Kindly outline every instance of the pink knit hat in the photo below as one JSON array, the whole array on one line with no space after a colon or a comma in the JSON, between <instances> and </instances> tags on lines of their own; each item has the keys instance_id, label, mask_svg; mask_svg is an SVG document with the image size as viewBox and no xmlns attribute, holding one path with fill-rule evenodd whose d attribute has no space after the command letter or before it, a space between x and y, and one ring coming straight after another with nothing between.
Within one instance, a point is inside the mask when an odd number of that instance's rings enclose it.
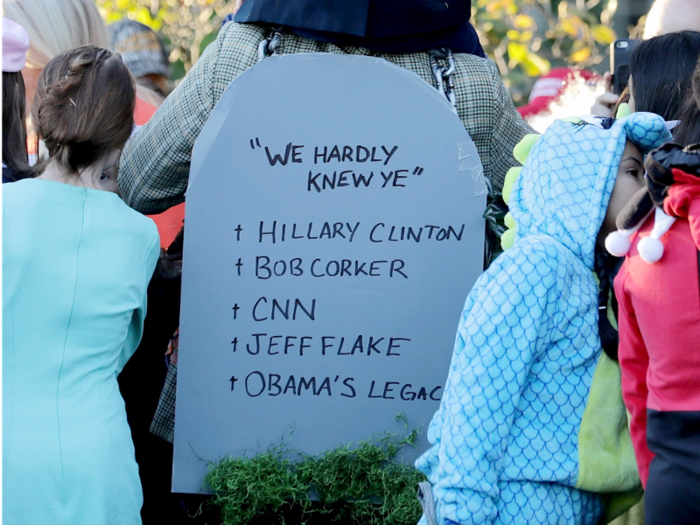
<instances>
[{"instance_id":1,"label":"pink knit hat","mask_svg":"<svg viewBox=\"0 0 700 525\"><path fill-rule=\"evenodd\" d=\"M13 21L3 17L2 40L2 72L18 72L24 68L26 60L26 53L30 44L28 34L22 26Z\"/></svg>"}]
</instances>

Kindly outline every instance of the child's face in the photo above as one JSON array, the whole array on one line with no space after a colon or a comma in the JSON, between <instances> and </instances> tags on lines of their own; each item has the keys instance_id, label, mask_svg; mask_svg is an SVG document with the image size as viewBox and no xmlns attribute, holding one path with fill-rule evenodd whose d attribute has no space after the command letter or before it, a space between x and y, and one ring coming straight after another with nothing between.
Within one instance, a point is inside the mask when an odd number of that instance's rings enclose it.
<instances>
[{"instance_id":1,"label":"child's face","mask_svg":"<svg viewBox=\"0 0 700 525\"><path fill-rule=\"evenodd\" d=\"M628 141L624 150L617 174L615 184L608 207L605 219L598 236L598 241L602 246L608 234L616 230L615 222L618 215L627 204L634 194L645 185L644 178L645 173L642 154L634 144Z\"/></svg>"},{"instance_id":2,"label":"child's face","mask_svg":"<svg viewBox=\"0 0 700 525\"><path fill-rule=\"evenodd\" d=\"M117 177L121 150L114 149L97 160L93 167L94 167L92 181L94 188L104 191L118 193L118 186Z\"/></svg>"}]
</instances>

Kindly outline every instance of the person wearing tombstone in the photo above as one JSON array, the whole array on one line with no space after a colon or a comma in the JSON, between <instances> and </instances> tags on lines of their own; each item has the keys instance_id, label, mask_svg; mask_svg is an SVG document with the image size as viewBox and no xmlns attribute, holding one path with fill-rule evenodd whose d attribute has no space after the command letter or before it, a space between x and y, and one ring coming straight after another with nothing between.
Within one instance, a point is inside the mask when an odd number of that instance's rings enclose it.
<instances>
[{"instance_id":1,"label":"person wearing tombstone","mask_svg":"<svg viewBox=\"0 0 700 525\"><path fill-rule=\"evenodd\" d=\"M281 28L281 38L272 40L267 49L279 54L326 52L380 57L414 72L434 87L438 84L431 67L431 50L447 48L454 54L455 69L452 75L457 113L477 148L486 176L490 178L496 191L501 189L506 171L516 164L512 154L513 147L527 134L533 132L516 111L493 61L486 58L475 31L469 22L471 14L471 1L447 2L443 0L291 0L281 3L277 0L244 0L233 21L225 24L177 89L169 96L150 121L129 141L122 156L119 175L121 195L130 206L144 213L157 213L183 201L188 181L192 151L196 139L224 91L235 78L258 61L258 49L273 32L272 28ZM274 122L274 115L265 115L265 108L260 108L260 117ZM447 60L439 62L447 68Z\"/></svg>"},{"instance_id":2,"label":"person wearing tombstone","mask_svg":"<svg viewBox=\"0 0 700 525\"><path fill-rule=\"evenodd\" d=\"M433 446L416 461L416 467L426 474L432 486L437 524L597 524L604 512L603 494L637 489L639 482L623 409L599 409L610 392L609 361L602 351L598 325L598 286L594 275L596 252L601 249L606 235L615 229L615 217L644 182L643 154L672 138L661 117L648 113L636 113L621 119L569 119L555 122L543 135L525 140L517 155L525 164L510 190L510 180L503 192L512 216L506 221L515 232L514 243L479 278L467 298L458 327L449 374L440 406L428 427L428 439Z\"/></svg>"}]
</instances>

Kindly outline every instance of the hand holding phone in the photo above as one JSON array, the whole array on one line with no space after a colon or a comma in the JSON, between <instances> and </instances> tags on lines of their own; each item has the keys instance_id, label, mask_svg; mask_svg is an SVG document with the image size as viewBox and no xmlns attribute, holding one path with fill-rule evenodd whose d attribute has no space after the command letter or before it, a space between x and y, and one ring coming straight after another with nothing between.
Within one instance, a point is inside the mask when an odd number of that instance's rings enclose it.
<instances>
[{"instance_id":1,"label":"hand holding phone","mask_svg":"<svg viewBox=\"0 0 700 525\"><path fill-rule=\"evenodd\" d=\"M630 76L630 65L632 53L638 42L630 39L618 39L611 44L610 51L610 64L613 77L612 86L614 94L620 95L628 85Z\"/></svg>"}]
</instances>

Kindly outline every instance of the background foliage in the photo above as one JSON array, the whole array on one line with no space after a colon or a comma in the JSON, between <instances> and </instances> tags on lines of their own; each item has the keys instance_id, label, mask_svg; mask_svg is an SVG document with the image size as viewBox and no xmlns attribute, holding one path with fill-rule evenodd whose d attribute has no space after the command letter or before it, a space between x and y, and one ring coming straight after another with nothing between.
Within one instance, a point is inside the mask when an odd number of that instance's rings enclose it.
<instances>
[{"instance_id":1,"label":"background foliage","mask_svg":"<svg viewBox=\"0 0 700 525\"><path fill-rule=\"evenodd\" d=\"M486 51L498 66L502 77L517 104L524 102L535 79L556 66L572 66L584 68L595 68L599 65L604 66L607 58L606 50L616 37L610 25L617 2L604 0L476 0L473 4L476 9L473 21Z\"/></svg>"},{"instance_id":2,"label":"background foliage","mask_svg":"<svg viewBox=\"0 0 700 525\"><path fill-rule=\"evenodd\" d=\"M474 15L472 20L488 54L498 65L500 72L516 103L523 103L535 79L548 72L551 67L566 65L604 70L606 57L605 49L616 38L610 26L611 18L617 5L617 0L473 0ZM162 35L169 46L174 80L182 77L200 55L203 50L215 37L224 16L233 11L235 0L96 0L108 24L127 16L151 27Z\"/></svg>"},{"instance_id":3,"label":"background foliage","mask_svg":"<svg viewBox=\"0 0 700 525\"><path fill-rule=\"evenodd\" d=\"M184 76L199 57L206 46L214 40L220 28L223 17L233 11L235 0L97 0L96 2L105 20L110 24L125 17L136 20L152 28L163 37L170 52L172 78L176 80Z\"/></svg>"}]
</instances>

